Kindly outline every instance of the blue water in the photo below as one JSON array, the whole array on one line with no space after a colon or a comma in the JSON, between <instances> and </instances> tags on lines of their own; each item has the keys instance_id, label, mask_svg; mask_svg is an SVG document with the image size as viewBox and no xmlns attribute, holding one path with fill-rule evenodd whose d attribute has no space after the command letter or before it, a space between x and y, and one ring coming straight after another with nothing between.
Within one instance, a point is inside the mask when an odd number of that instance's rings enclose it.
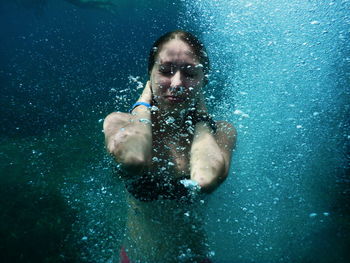
<instances>
[{"instance_id":1,"label":"blue water","mask_svg":"<svg viewBox=\"0 0 350 263\"><path fill-rule=\"evenodd\" d=\"M218 191L209 216L218 259L225 259L229 262L342 262L345 258L348 237L341 241L349 227L342 224L347 206L345 200L349 200L349 105L350 101L349 62L349 1L201 1L188 6L207 17L199 22L206 31L203 38L209 45L214 64L220 75L226 76L225 85L219 84L213 88L224 89L225 97L217 114L233 121L238 129L238 144L232 167L232 178Z\"/></svg>"},{"instance_id":2,"label":"blue water","mask_svg":"<svg viewBox=\"0 0 350 263\"><path fill-rule=\"evenodd\" d=\"M138 81L145 82L148 50L155 39L165 32L179 28L195 32L203 40L212 63L211 81L206 90L211 110L217 118L231 121L237 128L238 140L229 178L211 197L206 217L206 226L215 262L347 262L350 258L347 249L349 242L349 194L350 38L350 1L246 0L234 1L213 0L181 1L175 4L171 1L109 1L115 5L89 6L76 4L85 1L22 0L18 1L2 1L0 5L0 72L1 102L0 189L2 218L0 222L1 235L0 252L6 262L107 262L116 252L123 238L125 206L122 183L112 176L112 163L104 151L102 127L103 118L114 109L127 110L138 96Z\"/></svg>"}]
</instances>

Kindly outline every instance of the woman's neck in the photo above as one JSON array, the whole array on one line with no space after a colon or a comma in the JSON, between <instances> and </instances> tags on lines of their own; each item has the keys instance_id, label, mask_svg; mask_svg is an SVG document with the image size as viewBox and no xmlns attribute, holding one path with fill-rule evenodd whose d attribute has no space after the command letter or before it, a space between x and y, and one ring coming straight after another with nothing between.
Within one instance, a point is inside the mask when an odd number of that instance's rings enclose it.
<instances>
[{"instance_id":1,"label":"woman's neck","mask_svg":"<svg viewBox=\"0 0 350 263\"><path fill-rule=\"evenodd\" d=\"M156 136L158 135L163 138L170 138L175 139L180 136L180 134L187 132L184 126L185 118L185 114L182 114L178 112L169 112L163 113L159 111L155 111L157 112L152 113L152 128Z\"/></svg>"}]
</instances>

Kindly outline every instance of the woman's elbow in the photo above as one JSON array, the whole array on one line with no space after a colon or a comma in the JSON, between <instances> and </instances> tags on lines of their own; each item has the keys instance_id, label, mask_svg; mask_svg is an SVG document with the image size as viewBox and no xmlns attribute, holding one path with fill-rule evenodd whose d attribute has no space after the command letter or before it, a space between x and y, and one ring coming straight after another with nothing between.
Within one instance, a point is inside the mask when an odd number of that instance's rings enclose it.
<instances>
[{"instance_id":1,"label":"woman's elbow","mask_svg":"<svg viewBox=\"0 0 350 263\"><path fill-rule=\"evenodd\" d=\"M142 168L147 166L149 165L148 158L145 156L141 154L137 154L133 153L132 154L128 153L129 154L124 155L122 159L119 161L123 164L128 167Z\"/></svg>"},{"instance_id":2,"label":"woman's elbow","mask_svg":"<svg viewBox=\"0 0 350 263\"><path fill-rule=\"evenodd\" d=\"M116 162L121 164L126 167L134 168L138 170L139 169L145 167L149 165L149 157L148 157L143 153L139 151L135 151L126 146L126 142L125 142L128 135L124 133L120 134L117 134L107 142L106 147L109 154L113 156Z\"/></svg>"},{"instance_id":3,"label":"woman's elbow","mask_svg":"<svg viewBox=\"0 0 350 263\"><path fill-rule=\"evenodd\" d=\"M213 192L216 189L226 180L228 174L226 171L224 158L220 159L217 159L215 163L213 165L211 169L211 176L210 176L199 178L198 183L202 190L202 192L209 193Z\"/></svg>"},{"instance_id":4,"label":"woman's elbow","mask_svg":"<svg viewBox=\"0 0 350 263\"><path fill-rule=\"evenodd\" d=\"M204 179L198 182L199 186L200 186L203 193L211 193L219 187L225 180L227 176L225 175L221 175L219 176L214 178L210 178Z\"/></svg>"}]
</instances>

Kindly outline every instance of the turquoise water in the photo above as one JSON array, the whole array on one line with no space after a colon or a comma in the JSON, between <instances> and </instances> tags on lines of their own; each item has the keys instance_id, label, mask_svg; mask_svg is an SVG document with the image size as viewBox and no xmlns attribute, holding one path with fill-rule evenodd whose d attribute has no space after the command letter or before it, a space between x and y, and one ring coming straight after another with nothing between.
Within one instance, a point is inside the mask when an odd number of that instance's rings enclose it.
<instances>
[{"instance_id":1,"label":"turquoise water","mask_svg":"<svg viewBox=\"0 0 350 263\"><path fill-rule=\"evenodd\" d=\"M3 1L0 5L0 29L3 36L0 40L1 126L0 164L1 170L1 254L5 262L107 262L117 251L123 237L125 214L124 190L120 181L112 175L112 164L104 149L102 119L114 109L127 110L138 96L138 81L145 82L148 49L156 38L163 33L180 27L197 33L206 45L212 62L211 82L207 88L210 107L216 118L229 120L236 126L239 136L229 179L211 196L206 218L206 226L215 262L348 262L347 247L349 243L349 115L350 87L349 83L350 55L349 41L350 1L209 1L180 1L174 5L171 1L108 1L114 5L88 5L88 1L24 1Z\"/></svg>"}]
</instances>

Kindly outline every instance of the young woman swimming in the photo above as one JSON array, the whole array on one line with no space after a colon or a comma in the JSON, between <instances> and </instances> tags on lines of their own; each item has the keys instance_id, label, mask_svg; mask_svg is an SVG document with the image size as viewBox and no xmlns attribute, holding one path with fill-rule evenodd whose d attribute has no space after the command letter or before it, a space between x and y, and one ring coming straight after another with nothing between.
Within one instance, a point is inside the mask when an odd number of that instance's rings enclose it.
<instances>
[{"instance_id":1,"label":"young woman swimming","mask_svg":"<svg viewBox=\"0 0 350 263\"><path fill-rule=\"evenodd\" d=\"M188 32L177 30L164 35L155 42L150 52L148 68L149 78L141 95L129 113L115 112L107 116L104 122L104 130L107 150L123 168L122 177L126 184L128 206L127 231L120 257L120 262L209 262L208 255L209 250L204 230L201 212L205 207L205 196L214 191L228 176L232 151L235 147L236 131L232 125L224 121L214 122L207 111L202 90L208 80L209 62L204 46L195 36Z\"/></svg>"}]
</instances>

